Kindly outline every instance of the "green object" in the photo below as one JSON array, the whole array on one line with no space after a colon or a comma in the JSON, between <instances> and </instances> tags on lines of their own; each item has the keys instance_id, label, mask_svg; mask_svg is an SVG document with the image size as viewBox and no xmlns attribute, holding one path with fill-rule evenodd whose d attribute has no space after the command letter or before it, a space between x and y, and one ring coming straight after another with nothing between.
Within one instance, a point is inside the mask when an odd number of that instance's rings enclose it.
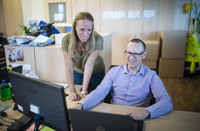
<instances>
[{"instance_id":1,"label":"green object","mask_svg":"<svg viewBox=\"0 0 200 131\"><path fill-rule=\"evenodd\" d=\"M19 25L21 24L18 25L23 29L23 35L26 36L27 36L27 34L30 30L31 28L35 26L36 25L34 25L29 28L23 25Z\"/></svg>"},{"instance_id":2,"label":"green object","mask_svg":"<svg viewBox=\"0 0 200 131\"><path fill-rule=\"evenodd\" d=\"M25 30L23 30L23 34L21 35L26 36L28 35L26 33Z\"/></svg>"},{"instance_id":3,"label":"green object","mask_svg":"<svg viewBox=\"0 0 200 131\"><path fill-rule=\"evenodd\" d=\"M52 38L55 40L55 34L53 34L49 37Z\"/></svg>"},{"instance_id":4,"label":"green object","mask_svg":"<svg viewBox=\"0 0 200 131\"><path fill-rule=\"evenodd\" d=\"M45 126L39 131L57 131L47 126Z\"/></svg>"},{"instance_id":5,"label":"green object","mask_svg":"<svg viewBox=\"0 0 200 131\"><path fill-rule=\"evenodd\" d=\"M7 81L3 80L2 79L1 89L0 87L1 92L0 90L1 94L1 100L4 101L12 99L11 98L11 92L10 85L5 82Z\"/></svg>"}]
</instances>

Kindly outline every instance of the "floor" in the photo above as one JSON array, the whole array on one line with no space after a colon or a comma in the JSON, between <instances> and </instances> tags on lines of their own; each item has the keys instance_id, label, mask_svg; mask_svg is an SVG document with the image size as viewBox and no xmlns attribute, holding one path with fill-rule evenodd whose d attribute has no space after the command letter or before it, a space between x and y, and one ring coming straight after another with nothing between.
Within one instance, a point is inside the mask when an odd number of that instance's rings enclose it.
<instances>
[{"instance_id":1,"label":"floor","mask_svg":"<svg viewBox=\"0 0 200 131\"><path fill-rule=\"evenodd\" d=\"M161 78L166 89L167 89L168 93L170 96L172 100L173 106L173 110L189 111L196 112L200 112L200 77L194 77L192 78L186 77L182 78Z\"/></svg>"}]
</instances>

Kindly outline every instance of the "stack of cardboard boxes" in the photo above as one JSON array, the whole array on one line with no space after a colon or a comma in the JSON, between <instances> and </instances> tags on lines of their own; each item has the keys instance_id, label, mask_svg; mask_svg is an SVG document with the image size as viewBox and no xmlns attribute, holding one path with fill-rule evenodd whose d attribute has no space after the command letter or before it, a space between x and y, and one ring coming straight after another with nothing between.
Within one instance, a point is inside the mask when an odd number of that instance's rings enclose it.
<instances>
[{"instance_id":1,"label":"stack of cardboard boxes","mask_svg":"<svg viewBox=\"0 0 200 131\"><path fill-rule=\"evenodd\" d=\"M153 40L144 40L144 42L146 45L147 56L146 57L142 62L142 64L143 64L152 69L152 68L157 69L158 54L159 52L159 41Z\"/></svg>"},{"instance_id":2,"label":"stack of cardboard boxes","mask_svg":"<svg viewBox=\"0 0 200 131\"><path fill-rule=\"evenodd\" d=\"M187 31L161 31L161 38L160 42L161 48L161 56L159 59L159 64L158 73L160 77L183 77L184 73L185 54L186 40L187 35Z\"/></svg>"}]
</instances>

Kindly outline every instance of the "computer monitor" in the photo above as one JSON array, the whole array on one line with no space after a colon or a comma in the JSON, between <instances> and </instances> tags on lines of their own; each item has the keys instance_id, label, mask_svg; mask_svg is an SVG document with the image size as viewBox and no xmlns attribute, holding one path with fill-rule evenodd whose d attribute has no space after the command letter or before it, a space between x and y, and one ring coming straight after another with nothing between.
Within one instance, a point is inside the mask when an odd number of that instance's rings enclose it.
<instances>
[{"instance_id":1,"label":"computer monitor","mask_svg":"<svg viewBox=\"0 0 200 131\"><path fill-rule=\"evenodd\" d=\"M4 71L0 71L0 82L2 82L2 80L6 80L7 83L10 82L8 74L9 70L2 70ZM19 73L22 73L22 65L16 67L15 66L12 70Z\"/></svg>"},{"instance_id":2,"label":"computer monitor","mask_svg":"<svg viewBox=\"0 0 200 131\"><path fill-rule=\"evenodd\" d=\"M143 131L143 121L141 120L134 120L131 116L114 114L98 112L91 111L85 110L69 109L68 112L69 112L70 120L73 130L74 131L114 131ZM91 124L88 124L89 123Z\"/></svg>"},{"instance_id":3,"label":"computer monitor","mask_svg":"<svg viewBox=\"0 0 200 131\"><path fill-rule=\"evenodd\" d=\"M38 79L33 78L25 76L21 74L14 72L9 72L8 74L13 90L13 91L15 98L16 103L18 107L18 111L32 118L36 118L34 117L39 116L42 118L39 121L39 123L44 124L56 130L59 130L70 131L70 124L67 109L65 97L64 89L62 86L58 85Z\"/></svg>"}]
</instances>

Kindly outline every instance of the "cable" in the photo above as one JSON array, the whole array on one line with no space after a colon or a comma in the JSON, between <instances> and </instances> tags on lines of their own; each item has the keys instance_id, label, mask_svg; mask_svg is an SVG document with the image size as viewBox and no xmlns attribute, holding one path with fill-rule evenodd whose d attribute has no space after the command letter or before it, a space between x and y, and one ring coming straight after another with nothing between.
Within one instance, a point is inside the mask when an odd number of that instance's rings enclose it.
<instances>
[{"instance_id":1,"label":"cable","mask_svg":"<svg viewBox=\"0 0 200 131\"><path fill-rule=\"evenodd\" d=\"M4 111L0 111L0 116L5 117L8 119L13 120L18 122L18 120L13 117L9 115L5 112Z\"/></svg>"},{"instance_id":2,"label":"cable","mask_svg":"<svg viewBox=\"0 0 200 131\"><path fill-rule=\"evenodd\" d=\"M16 120L11 116L9 116L6 112L0 111L0 115L3 117L5 117L12 120Z\"/></svg>"},{"instance_id":3,"label":"cable","mask_svg":"<svg viewBox=\"0 0 200 131\"><path fill-rule=\"evenodd\" d=\"M0 128L0 130L8 131L7 130L7 129Z\"/></svg>"},{"instance_id":4,"label":"cable","mask_svg":"<svg viewBox=\"0 0 200 131\"><path fill-rule=\"evenodd\" d=\"M9 127L10 126L2 123L0 123L0 126L5 126ZM1 130L5 130L6 131L6 129L0 128Z\"/></svg>"},{"instance_id":5,"label":"cable","mask_svg":"<svg viewBox=\"0 0 200 131\"><path fill-rule=\"evenodd\" d=\"M34 114L29 114L26 118L22 123L21 128L22 126L22 130L24 130L23 123L24 125L24 123L27 119L28 118L32 116Z\"/></svg>"},{"instance_id":6,"label":"cable","mask_svg":"<svg viewBox=\"0 0 200 131\"><path fill-rule=\"evenodd\" d=\"M16 119L15 118L7 114L7 116L11 117L12 119Z\"/></svg>"},{"instance_id":7,"label":"cable","mask_svg":"<svg viewBox=\"0 0 200 131\"><path fill-rule=\"evenodd\" d=\"M17 121L18 120L13 117L7 114L7 118L9 119ZM11 118L9 118L9 117L10 117Z\"/></svg>"},{"instance_id":8,"label":"cable","mask_svg":"<svg viewBox=\"0 0 200 131\"><path fill-rule=\"evenodd\" d=\"M17 120L7 117L6 118L8 119L16 121Z\"/></svg>"},{"instance_id":9,"label":"cable","mask_svg":"<svg viewBox=\"0 0 200 131\"><path fill-rule=\"evenodd\" d=\"M5 122L8 123L12 123L14 122L10 122L5 120L1 117L0 118L1 119Z\"/></svg>"},{"instance_id":10,"label":"cable","mask_svg":"<svg viewBox=\"0 0 200 131\"><path fill-rule=\"evenodd\" d=\"M25 131L27 130L25 129L27 129L37 120L41 119L41 116L35 116L33 120L25 127L26 128L22 130ZM28 118L29 117L33 117L34 114L29 114Z\"/></svg>"},{"instance_id":11,"label":"cable","mask_svg":"<svg viewBox=\"0 0 200 131\"><path fill-rule=\"evenodd\" d=\"M11 116L10 117L8 117L9 115L8 116L6 112L0 111L0 115L1 117L0 117L4 122L7 122L7 123L12 123L12 122L10 122L3 119L4 116L5 118L16 121L14 118L12 118ZM11 118L10 117L11 117Z\"/></svg>"},{"instance_id":12,"label":"cable","mask_svg":"<svg viewBox=\"0 0 200 131\"><path fill-rule=\"evenodd\" d=\"M27 131L25 130L28 129L34 122L35 121L31 121L25 128L24 130L23 128L23 131Z\"/></svg>"},{"instance_id":13,"label":"cable","mask_svg":"<svg viewBox=\"0 0 200 131\"><path fill-rule=\"evenodd\" d=\"M10 125L6 125L2 123L0 123L0 126L8 126Z\"/></svg>"}]
</instances>

